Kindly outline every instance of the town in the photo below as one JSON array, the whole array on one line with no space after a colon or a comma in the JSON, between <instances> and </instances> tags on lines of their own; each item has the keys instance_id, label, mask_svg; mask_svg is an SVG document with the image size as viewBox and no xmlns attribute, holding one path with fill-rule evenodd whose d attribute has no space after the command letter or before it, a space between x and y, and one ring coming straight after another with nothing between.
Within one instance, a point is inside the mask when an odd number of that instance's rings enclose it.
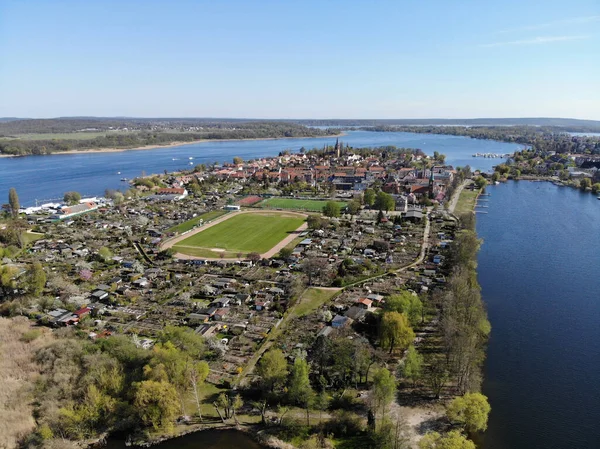
<instances>
[{"instance_id":1,"label":"town","mask_svg":"<svg viewBox=\"0 0 600 449\"><path fill-rule=\"evenodd\" d=\"M484 430L489 406L479 391L483 348L489 328L473 274L478 243L473 230L473 212L460 201L478 194L486 181L479 173L444 165L444 155L427 156L419 150L393 148L353 149L339 141L333 146L247 161L237 157L230 163L196 166L192 171L135 178L126 192L108 191L104 198L83 198L76 192L65 193L66 206L52 204L20 209L16 190L11 190L1 228L2 250L0 311L6 316L25 316L33 328L20 337L42 351L57 348L63 338L126 366L119 353L121 345L140 359L130 389L101 393L138 404L143 385L160 380L166 397L173 391L174 407L152 398L157 414L127 411L127 434L136 441L147 441L173 431L183 432L223 425L262 426L269 445L280 440L326 448L328 439L363 439L376 447L396 447L402 441L410 447L438 438L466 438L456 430ZM35 444L58 437L75 440L96 439L119 427L110 416L119 414L111 407L92 420L81 407L90 407L89 384L80 385L71 398L54 395L47 384L37 390L35 412L41 416L30 438ZM463 407L476 407L485 417L476 422L463 419ZM57 375L57 361L39 368L43 379ZM190 378L189 363L201 361L205 375ZM190 362L175 365L163 358L171 350ZM472 305L466 316L461 310L465 285ZM85 380L90 367L83 365L74 370ZM59 411L48 412L48 401L59 401ZM159 363L166 374L151 374ZM191 355L190 343L202 348Z\"/></svg>"}]
</instances>

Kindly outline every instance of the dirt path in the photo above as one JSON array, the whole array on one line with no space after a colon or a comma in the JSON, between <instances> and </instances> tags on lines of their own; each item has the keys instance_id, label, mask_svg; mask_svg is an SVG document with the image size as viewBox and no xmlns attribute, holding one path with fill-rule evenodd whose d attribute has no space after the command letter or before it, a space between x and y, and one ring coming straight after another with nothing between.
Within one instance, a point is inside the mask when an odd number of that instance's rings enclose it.
<instances>
[{"instance_id":1,"label":"dirt path","mask_svg":"<svg viewBox=\"0 0 600 449\"><path fill-rule=\"evenodd\" d=\"M455 191L447 208L450 213L454 213L454 211L460 197L461 193L465 186L469 184L472 181L468 180L464 180L458 187Z\"/></svg>"}]
</instances>

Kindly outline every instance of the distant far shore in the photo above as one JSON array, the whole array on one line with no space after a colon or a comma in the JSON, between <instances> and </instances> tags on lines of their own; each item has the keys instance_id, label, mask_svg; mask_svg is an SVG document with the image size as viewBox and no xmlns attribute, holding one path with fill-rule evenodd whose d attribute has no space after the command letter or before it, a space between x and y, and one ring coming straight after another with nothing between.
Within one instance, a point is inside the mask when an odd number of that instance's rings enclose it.
<instances>
[{"instance_id":1,"label":"distant far shore","mask_svg":"<svg viewBox=\"0 0 600 449\"><path fill-rule=\"evenodd\" d=\"M148 145L140 147L122 148L95 148L76 150L52 152L44 155L85 154L98 153L108 153L130 151L146 150L175 147L207 142L220 142L243 141L256 141L269 140L292 139L306 139L329 138L337 138L347 135L344 133L339 133L341 134L323 136L307 137L280 137L258 138L228 139L203 139L185 142L177 141L166 144L154 145ZM39 156L35 154L15 155L4 154L0 154L0 158Z\"/></svg>"}]
</instances>

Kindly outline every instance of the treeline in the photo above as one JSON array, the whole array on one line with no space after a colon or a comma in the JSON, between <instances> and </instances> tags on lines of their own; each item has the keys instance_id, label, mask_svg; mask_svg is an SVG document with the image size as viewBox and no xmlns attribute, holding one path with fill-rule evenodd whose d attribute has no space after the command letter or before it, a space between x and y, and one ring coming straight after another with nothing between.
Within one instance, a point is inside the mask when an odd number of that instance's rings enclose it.
<instances>
[{"instance_id":1,"label":"treeline","mask_svg":"<svg viewBox=\"0 0 600 449\"><path fill-rule=\"evenodd\" d=\"M573 131L573 127L548 127L526 126L474 126L470 127L462 126L389 126L366 127L361 129L367 131L392 132L407 132L427 134L440 134L460 136L514 143L530 146L539 151L554 151L558 153L581 153L600 154L600 138L596 136L575 136L568 134L565 130ZM575 129L575 131L586 132L588 128Z\"/></svg>"},{"instance_id":2,"label":"treeline","mask_svg":"<svg viewBox=\"0 0 600 449\"><path fill-rule=\"evenodd\" d=\"M116 148L132 148L150 145L164 145L175 142L192 142L200 140L247 139L297 137L314 137L331 135L335 134L337 130L322 130L289 123L265 122L252 122L238 125L234 127L226 127L222 124L195 132L163 132L145 131L123 134L112 133L91 139L60 139L32 140L12 139L0 140L0 154L15 155L38 155L87 149Z\"/></svg>"}]
</instances>

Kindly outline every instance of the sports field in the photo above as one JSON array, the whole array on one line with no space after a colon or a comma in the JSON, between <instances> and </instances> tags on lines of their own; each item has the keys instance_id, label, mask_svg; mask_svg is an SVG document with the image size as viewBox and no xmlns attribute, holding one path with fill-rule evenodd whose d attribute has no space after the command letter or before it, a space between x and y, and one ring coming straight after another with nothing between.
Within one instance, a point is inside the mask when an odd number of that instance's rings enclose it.
<instances>
[{"instance_id":1,"label":"sports field","mask_svg":"<svg viewBox=\"0 0 600 449\"><path fill-rule=\"evenodd\" d=\"M192 256L216 258L222 253L228 258L235 258L240 253L246 256L249 252L265 253L276 245L293 231L299 228L304 221L304 217L297 215L264 211L255 213L244 213L233 216L215 225L189 237L175 244L173 248L176 252Z\"/></svg>"},{"instance_id":2,"label":"sports field","mask_svg":"<svg viewBox=\"0 0 600 449\"><path fill-rule=\"evenodd\" d=\"M318 212L322 212L323 208L327 202L326 200L306 200L300 199L278 198L268 198L259 203L257 206L265 208L285 209L294 210L298 210ZM340 207L340 209L346 208L347 202L335 201Z\"/></svg>"}]
</instances>

